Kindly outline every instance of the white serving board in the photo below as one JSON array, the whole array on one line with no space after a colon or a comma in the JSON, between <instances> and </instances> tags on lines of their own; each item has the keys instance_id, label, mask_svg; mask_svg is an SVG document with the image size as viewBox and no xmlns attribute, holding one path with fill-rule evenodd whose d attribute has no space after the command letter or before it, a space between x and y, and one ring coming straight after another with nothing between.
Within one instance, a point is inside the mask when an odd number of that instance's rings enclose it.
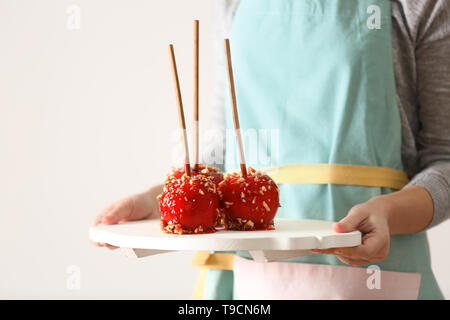
<instances>
[{"instance_id":1,"label":"white serving board","mask_svg":"<svg viewBox=\"0 0 450 320\"><path fill-rule=\"evenodd\" d=\"M361 233L357 231L346 233L335 233L332 229L332 222L316 220L282 219L275 219L275 230L243 231L222 230L215 233L188 235L180 235L168 234L161 231L159 219L130 222L114 225L101 225L90 228L90 239L95 242L101 242L120 247L134 249L134 255L138 257L173 251L232 251L247 250L251 252L254 258L261 261L278 260L309 254L311 249L321 249L337 247L349 247L361 245Z\"/></svg>"}]
</instances>

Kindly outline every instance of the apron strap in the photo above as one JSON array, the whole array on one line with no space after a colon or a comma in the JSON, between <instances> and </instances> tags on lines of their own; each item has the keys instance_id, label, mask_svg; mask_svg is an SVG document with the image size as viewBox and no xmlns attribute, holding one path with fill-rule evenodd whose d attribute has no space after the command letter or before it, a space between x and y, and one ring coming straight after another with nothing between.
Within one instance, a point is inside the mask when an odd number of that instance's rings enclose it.
<instances>
[{"instance_id":1,"label":"apron strap","mask_svg":"<svg viewBox=\"0 0 450 320\"><path fill-rule=\"evenodd\" d=\"M195 256L192 261L192 264L198 267L199 271L195 285L192 298L195 300L202 300L204 297L204 293L205 289L208 270L212 269L219 270L233 270L234 263L234 259L235 255L231 253L212 253L208 251L197 251Z\"/></svg>"},{"instance_id":2,"label":"apron strap","mask_svg":"<svg viewBox=\"0 0 450 320\"><path fill-rule=\"evenodd\" d=\"M231 253L212 253L208 251L197 251L195 256L191 264L200 267L206 267L210 269L227 270L233 270L234 259L235 255Z\"/></svg>"},{"instance_id":3,"label":"apron strap","mask_svg":"<svg viewBox=\"0 0 450 320\"><path fill-rule=\"evenodd\" d=\"M259 169L267 174L278 184L328 184L349 185L375 187L384 187L394 189L402 189L409 181L407 174L403 171L384 167L368 166L341 164L292 164L270 168Z\"/></svg>"}]
</instances>

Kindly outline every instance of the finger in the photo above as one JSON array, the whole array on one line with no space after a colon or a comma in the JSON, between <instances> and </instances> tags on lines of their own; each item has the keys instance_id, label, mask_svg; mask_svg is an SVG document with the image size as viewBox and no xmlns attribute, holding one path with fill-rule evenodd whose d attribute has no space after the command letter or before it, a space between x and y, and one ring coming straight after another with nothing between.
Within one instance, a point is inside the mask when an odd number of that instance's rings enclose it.
<instances>
[{"instance_id":1,"label":"finger","mask_svg":"<svg viewBox=\"0 0 450 320\"><path fill-rule=\"evenodd\" d=\"M370 260L378 259L384 255L384 251L387 254L389 246L389 236L385 235L380 232L374 231L363 236L361 245L356 247L348 248L351 250L343 250L343 254L363 259Z\"/></svg>"},{"instance_id":2,"label":"finger","mask_svg":"<svg viewBox=\"0 0 450 320\"><path fill-rule=\"evenodd\" d=\"M344 256L336 256L340 261L348 265L353 266L363 266L369 264L370 262L363 260L358 259L354 259Z\"/></svg>"},{"instance_id":3,"label":"finger","mask_svg":"<svg viewBox=\"0 0 450 320\"><path fill-rule=\"evenodd\" d=\"M110 211L103 213L99 214L95 219L92 226L95 227L99 225L100 224L104 224L104 221L103 221L105 217L109 214L110 214L110 213L112 209L110 209Z\"/></svg>"},{"instance_id":4,"label":"finger","mask_svg":"<svg viewBox=\"0 0 450 320\"><path fill-rule=\"evenodd\" d=\"M100 213L95 219L92 224L94 227L98 225L102 222L103 217L104 216Z\"/></svg>"},{"instance_id":5,"label":"finger","mask_svg":"<svg viewBox=\"0 0 450 320\"><path fill-rule=\"evenodd\" d=\"M343 247L342 248L338 248L318 249L312 249L311 251L314 253L324 254L341 255L346 255L350 257L353 256L353 249L357 247Z\"/></svg>"},{"instance_id":6,"label":"finger","mask_svg":"<svg viewBox=\"0 0 450 320\"><path fill-rule=\"evenodd\" d=\"M107 243L99 242L95 242L90 239L88 240L94 245L98 247L107 247L109 249L113 249L111 250L119 248L119 247L114 246Z\"/></svg>"},{"instance_id":7,"label":"finger","mask_svg":"<svg viewBox=\"0 0 450 320\"><path fill-rule=\"evenodd\" d=\"M326 254L343 255L349 257L353 259L361 259L373 262L379 261L385 259L389 250L389 235L384 235L379 232L373 232L367 234L363 237L363 241L361 245L354 247L336 248L317 250L313 250L313 252Z\"/></svg>"},{"instance_id":8,"label":"finger","mask_svg":"<svg viewBox=\"0 0 450 320\"><path fill-rule=\"evenodd\" d=\"M338 256L344 256L348 257L352 259L362 259L366 257L366 254L362 255L361 254L361 249L357 250L358 247L354 247L350 248L337 248L333 249L321 250L314 251L312 252L323 254L330 254Z\"/></svg>"},{"instance_id":9,"label":"finger","mask_svg":"<svg viewBox=\"0 0 450 320\"><path fill-rule=\"evenodd\" d=\"M312 253L325 254L338 254L336 250L338 249L336 248L331 248L329 249L312 249L311 251Z\"/></svg>"},{"instance_id":10,"label":"finger","mask_svg":"<svg viewBox=\"0 0 450 320\"><path fill-rule=\"evenodd\" d=\"M127 218L132 214L134 206L134 202L131 198L127 198L117 203L102 219L102 223L107 225L116 224L122 220L126 219Z\"/></svg>"},{"instance_id":11,"label":"finger","mask_svg":"<svg viewBox=\"0 0 450 320\"><path fill-rule=\"evenodd\" d=\"M366 265L370 263L370 261L365 260L354 257L341 254L337 254L336 252L340 252L339 249L324 249L320 250L312 250L313 253L328 254L332 254L336 256L339 260L346 264L353 266L361 266Z\"/></svg>"},{"instance_id":12,"label":"finger","mask_svg":"<svg viewBox=\"0 0 450 320\"><path fill-rule=\"evenodd\" d=\"M101 246L100 243L92 241L93 240L89 239L90 243L94 245L95 246L100 247Z\"/></svg>"},{"instance_id":13,"label":"finger","mask_svg":"<svg viewBox=\"0 0 450 320\"><path fill-rule=\"evenodd\" d=\"M359 225L368 217L368 212L367 214L366 210L361 209L361 205L357 205L353 207L352 207L348 213L346 217L345 217L337 223L333 223L333 230L338 233L345 233L357 230Z\"/></svg>"},{"instance_id":14,"label":"finger","mask_svg":"<svg viewBox=\"0 0 450 320\"><path fill-rule=\"evenodd\" d=\"M101 210L99 214L98 214L93 222L93 226L98 226L96 225L101 224L104 217L111 213L116 205L116 203L113 203L109 205Z\"/></svg>"}]
</instances>

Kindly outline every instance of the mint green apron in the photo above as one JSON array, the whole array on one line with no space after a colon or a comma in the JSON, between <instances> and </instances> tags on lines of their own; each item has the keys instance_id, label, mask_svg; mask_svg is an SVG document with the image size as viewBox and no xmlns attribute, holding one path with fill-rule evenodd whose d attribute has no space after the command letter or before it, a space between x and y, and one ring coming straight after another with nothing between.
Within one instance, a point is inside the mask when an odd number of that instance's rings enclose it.
<instances>
[{"instance_id":1,"label":"mint green apron","mask_svg":"<svg viewBox=\"0 0 450 320\"><path fill-rule=\"evenodd\" d=\"M242 0L236 12L232 28L231 45L241 128L245 135L246 129L267 130L278 130L279 144L276 148L269 142L270 163L260 161L250 155L249 141L245 141L248 165L257 168L303 163L348 164L385 167L402 170L401 151L401 125L397 103L393 70L390 1L380 0ZM281 207L276 217L338 221L345 217L352 206L366 201L375 196L394 191L386 188L334 185L285 184L280 186ZM426 233L392 236L389 256L385 261L374 263L383 270L418 273L422 274L419 299L443 299L442 295L431 270L429 250ZM212 299L233 299L233 271L208 270L204 297ZM318 254L290 260L288 262L336 265L343 265L335 256ZM225 166L227 171L239 169L234 139L227 139ZM368 6L377 5L381 13L381 29L368 29L367 22L369 18ZM227 127L232 129L231 110L227 118ZM263 139L258 147L267 149ZM239 252L240 256L249 257L247 252Z\"/></svg>"}]
</instances>

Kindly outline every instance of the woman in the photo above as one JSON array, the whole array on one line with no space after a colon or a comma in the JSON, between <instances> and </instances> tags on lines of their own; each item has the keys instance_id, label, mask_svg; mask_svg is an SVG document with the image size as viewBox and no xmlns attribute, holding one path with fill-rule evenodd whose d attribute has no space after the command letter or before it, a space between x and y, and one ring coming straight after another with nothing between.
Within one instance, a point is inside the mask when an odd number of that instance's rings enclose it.
<instances>
[{"instance_id":1,"label":"woman","mask_svg":"<svg viewBox=\"0 0 450 320\"><path fill-rule=\"evenodd\" d=\"M274 264L266 264L264 270L244 252L239 253L234 270L207 270L202 298L310 298L317 299L406 298L441 299L442 295L431 270L428 246L425 230L445 220L450 215L450 74L450 5L448 1L420 0L337 0L222 0L220 10L225 22L218 38L231 37L233 61L242 129L279 129L280 147L271 165L295 169L310 164L325 164L327 169L339 167L337 175L361 176L347 181L305 184L300 177L297 182L280 185L281 207L278 217L305 218L339 221L334 227L336 232L362 231L363 244L357 247L317 251L312 255ZM95 221L107 224L158 216L157 204L154 198L162 187L155 187L150 190L123 200L104 210ZM362 279L361 267L373 263L381 269L381 286L389 288L388 296L376 296ZM231 116L225 114L225 73L219 72L216 107L217 127L226 121L227 127L232 128ZM399 190L392 182L404 170L411 180ZM225 152L225 170L235 169L238 165L230 152ZM374 174L381 183L361 182ZM225 150L235 149L233 141L227 139ZM387 168L390 173L378 176L379 168ZM263 163L250 163L256 167L263 167Z\"/></svg>"}]
</instances>

